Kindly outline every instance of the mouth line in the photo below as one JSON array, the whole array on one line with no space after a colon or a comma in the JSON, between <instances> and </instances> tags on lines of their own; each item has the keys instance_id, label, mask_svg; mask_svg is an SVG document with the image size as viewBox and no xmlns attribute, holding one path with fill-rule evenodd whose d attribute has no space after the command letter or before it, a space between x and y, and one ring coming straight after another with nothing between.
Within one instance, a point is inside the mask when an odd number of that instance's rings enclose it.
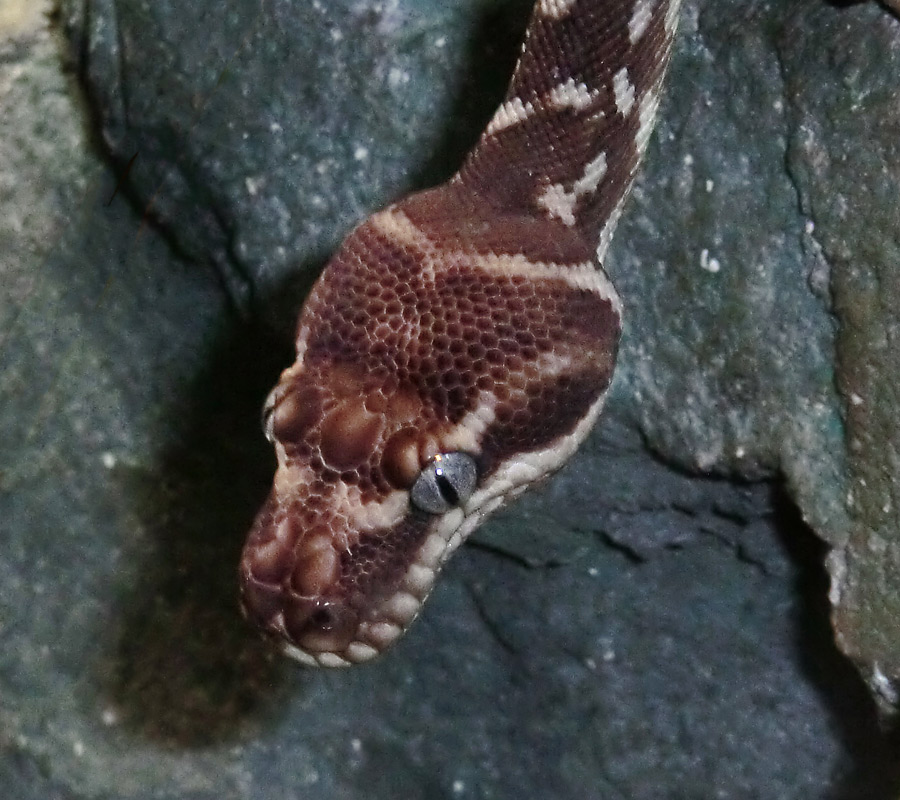
<instances>
[{"instance_id":1,"label":"mouth line","mask_svg":"<svg viewBox=\"0 0 900 800\"><path fill-rule=\"evenodd\" d=\"M314 651L305 649L286 637L281 614L272 631L282 636L281 649L285 655L306 666L343 667L370 661L385 651L401 637L419 614L432 590L443 564L464 540L480 523L483 517L480 505L470 509L455 509L447 513L430 530L392 593L378 602L363 618L350 642L339 650Z\"/></svg>"},{"instance_id":2,"label":"mouth line","mask_svg":"<svg viewBox=\"0 0 900 800\"><path fill-rule=\"evenodd\" d=\"M284 628L283 615L279 616L273 631L281 637L281 651L300 664L311 667L346 667L373 660L390 648L406 631L421 611L444 564L485 519L530 486L542 471L533 464L518 462L509 462L493 475L489 483L473 495L465 505L444 514L428 533L392 594L381 600L363 617L351 641L340 649L318 651L306 649L290 640Z\"/></svg>"}]
</instances>

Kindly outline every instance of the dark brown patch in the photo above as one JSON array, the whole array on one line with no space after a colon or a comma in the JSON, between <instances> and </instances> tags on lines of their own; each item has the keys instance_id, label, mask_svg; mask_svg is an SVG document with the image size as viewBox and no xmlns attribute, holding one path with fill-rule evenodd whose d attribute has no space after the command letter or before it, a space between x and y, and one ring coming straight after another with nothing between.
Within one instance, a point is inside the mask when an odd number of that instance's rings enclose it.
<instances>
[{"instance_id":1,"label":"dark brown patch","mask_svg":"<svg viewBox=\"0 0 900 800\"><path fill-rule=\"evenodd\" d=\"M448 184L442 187L415 194L397 206L424 234L450 251L460 250L479 255L522 255L532 262L565 265L593 262L595 247L576 230L544 215L539 216L509 213L502 205L492 206L488 198L483 198L462 184ZM517 187L509 186L510 193L515 193Z\"/></svg>"},{"instance_id":2,"label":"dark brown patch","mask_svg":"<svg viewBox=\"0 0 900 800\"><path fill-rule=\"evenodd\" d=\"M561 376L552 382L530 387L527 402L519 407L504 405L498 408L495 423L486 431L482 446L481 460L484 476L490 475L499 464L517 454L540 449L548 446L559 437L571 432L608 385L611 377L611 369Z\"/></svg>"},{"instance_id":3,"label":"dark brown patch","mask_svg":"<svg viewBox=\"0 0 900 800\"><path fill-rule=\"evenodd\" d=\"M364 607L373 609L382 601L393 595L397 590L416 554L422 545L435 518L423 512L412 512L406 519L391 528L363 533L359 542L349 548L342 556L342 584L347 587L348 595L354 595Z\"/></svg>"}]
</instances>

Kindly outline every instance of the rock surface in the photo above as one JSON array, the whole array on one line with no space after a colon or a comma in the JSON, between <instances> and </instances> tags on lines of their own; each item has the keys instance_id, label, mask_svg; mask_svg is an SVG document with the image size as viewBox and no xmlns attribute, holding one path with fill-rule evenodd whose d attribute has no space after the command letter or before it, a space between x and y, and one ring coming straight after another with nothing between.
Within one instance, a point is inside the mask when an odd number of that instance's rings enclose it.
<instances>
[{"instance_id":1,"label":"rock surface","mask_svg":"<svg viewBox=\"0 0 900 800\"><path fill-rule=\"evenodd\" d=\"M886 707L892 705L900 669L900 554L896 401L897 202L900 57L900 22L875 3L842 8L815 0L766 6L696 0L686 4L660 130L608 267L626 300L628 331L613 400L663 456L692 470L744 478L783 477L806 519L833 549L829 561L838 640L864 671ZM188 254L215 262L236 304L286 331L307 285L347 229L367 213L404 192L445 178L477 135L502 91L530 3L474 0L458 3L342 2L283 5L247 0L230 4L191 4L172 25L163 6L129 4L112 11L103 3L64 4L105 141L128 176L128 184Z\"/></svg>"},{"instance_id":2,"label":"rock surface","mask_svg":"<svg viewBox=\"0 0 900 800\"><path fill-rule=\"evenodd\" d=\"M835 48L782 54L783 95L766 88L765 43L802 48L805 33L844 42L849 75L871 80L870 53L847 45L855 31L895 31L876 6L841 10L812 3L728 18L728 4L687 7L670 108L611 265L630 300L630 328L616 396L607 420L558 479L493 521L452 563L425 615L393 654L370 667L338 673L306 672L271 654L236 615L235 566L243 535L271 477L271 459L256 425L260 400L290 354L287 336L303 282L294 270L316 267L354 219L398 193L448 174L500 94L528 5L486 1L450 4L182 4L174 21L161 5L98 2L63 7L97 111L106 110L104 135L119 157L114 176L93 151L75 85L60 72L60 46L28 2L0 44L0 261L4 290L0 307L0 430L0 785L16 798L525 797L896 798L896 746L879 735L863 686L832 646L824 600L823 551L773 486L693 477L650 458L643 436L675 462L738 476L786 475L794 497L837 553L853 554L862 511L839 501L877 452L875 436L845 451L841 401L864 378L881 392L893 385L873 375L841 377L878 328L844 342L833 254L860 241L836 226L866 220L879 230L874 207L848 221L830 184L833 171L850 186L854 157L878 163L878 152L839 151L832 126L801 135L835 100L800 60L834 62ZM740 123L716 137L702 118L724 105ZM746 319L773 337L742 338L731 329ZM124 202L125 191L164 225L159 230ZM297 75L303 103L290 102L285 73ZM754 306L721 296L723 287L761 300ZM746 155L754 129L771 152ZM846 618L848 635L872 628L859 616ZM865 273L891 280L873 255ZM890 442L890 418L884 406L876 419ZM864 660L866 638L843 640ZM780 100L779 126L761 114ZM299 29L311 39L279 51ZM862 438L867 415L847 426ZM730 238L753 258L731 256ZM736 207L742 230L723 212Z\"/></svg>"}]
</instances>

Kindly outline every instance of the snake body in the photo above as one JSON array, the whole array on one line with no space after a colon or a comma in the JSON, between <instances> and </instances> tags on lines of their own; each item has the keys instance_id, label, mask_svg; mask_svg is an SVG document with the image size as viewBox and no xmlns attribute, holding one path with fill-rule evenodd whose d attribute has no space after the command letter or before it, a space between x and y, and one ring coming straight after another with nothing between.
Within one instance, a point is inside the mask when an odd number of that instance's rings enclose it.
<instances>
[{"instance_id":1,"label":"snake body","mask_svg":"<svg viewBox=\"0 0 900 800\"><path fill-rule=\"evenodd\" d=\"M247 539L240 568L243 612L301 662L333 667L368 660L392 644L417 616L445 560L489 514L562 465L588 433L601 410L613 370L621 327L621 301L600 266L652 129L677 20L680 0L537 0L507 95L458 173L441 186L409 196L367 219L349 234L316 283L300 314L296 339L297 361L284 371L265 404L265 428L278 456L273 488Z\"/></svg>"}]
</instances>

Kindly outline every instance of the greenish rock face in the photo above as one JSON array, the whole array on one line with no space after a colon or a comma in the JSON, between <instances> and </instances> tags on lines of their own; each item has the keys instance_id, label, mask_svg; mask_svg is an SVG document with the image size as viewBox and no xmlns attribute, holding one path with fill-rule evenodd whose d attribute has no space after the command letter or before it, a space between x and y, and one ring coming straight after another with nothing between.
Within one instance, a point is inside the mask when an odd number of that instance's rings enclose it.
<instances>
[{"instance_id":1,"label":"greenish rock face","mask_svg":"<svg viewBox=\"0 0 900 800\"><path fill-rule=\"evenodd\" d=\"M623 357L622 384L638 423L655 448L685 465L746 476L781 474L805 517L832 549L828 557L835 628L840 647L857 662L886 710L897 704L895 681L900 672L900 518L897 511L898 464L897 379L898 204L894 198L900 177L897 20L874 5L848 14L810 3L771 12L757 24L734 31L734 12L721 3L686 13L681 50L674 66L662 126L638 200L640 211L625 223L611 269L625 296L632 326Z\"/></svg>"},{"instance_id":2,"label":"greenish rock face","mask_svg":"<svg viewBox=\"0 0 900 800\"><path fill-rule=\"evenodd\" d=\"M781 44L794 135L788 153L788 169L796 184L801 207L815 227L813 235L830 276L830 293L835 321L835 381L841 397L845 423L845 508L850 521L829 558L835 627L842 649L863 665L880 700L886 705L898 705L897 682L900 653L900 462L900 303L900 204L896 201L900 178L900 129L898 27L896 19L870 13L868 36L860 44L860 22L836 27L823 13L803 22L795 17L784 33L785 42L796 39L801 29L806 36L799 47ZM816 77L827 72L835 77L827 82ZM813 36L825 45L815 47Z\"/></svg>"},{"instance_id":3,"label":"greenish rock face","mask_svg":"<svg viewBox=\"0 0 900 800\"><path fill-rule=\"evenodd\" d=\"M628 329L612 403L598 431L552 483L494 520L451 565L428 611L392 656L368 668L340 673L302 672L272 655L238 616L235 569L244 533L271 479L272 464L257 422L262 398L290 354L290 329L306 285L352 223L407 190L441 180L454 169L502 93L530 3L500 0L356 2L64 3L60 14L81 88L60 69L61 40L32 25L0 33L0 641L0 788L16 798L184 798L579 797L586 793L656 800L662 791L740 797L897 796L896 754L878 734L861 684L831 644L824 579L814 569L825 553L770 484L726 480L782 477L803 515L828 545L837 638L887 705L898 673L896 387L898 22L877 6L687 2L660 131L611 251L609 267L626 301ZM115 156L115 170L102 163L96 143ZM648 456L646 441L677 471Z\"/></svg>"}]
</instances>

